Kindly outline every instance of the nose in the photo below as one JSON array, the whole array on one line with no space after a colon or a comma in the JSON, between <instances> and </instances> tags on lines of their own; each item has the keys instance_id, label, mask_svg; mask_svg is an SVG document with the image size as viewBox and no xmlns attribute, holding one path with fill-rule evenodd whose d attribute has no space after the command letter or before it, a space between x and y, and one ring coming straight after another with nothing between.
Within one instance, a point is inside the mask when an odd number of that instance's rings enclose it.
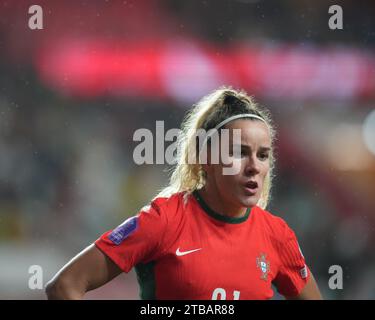
<instances>
[{"instance_id":1,"label":"nose","mask_svg":"<svg viewBox=\"0 0 375 320\"><path fill-rule=\"evenodd\" d=\"M255 155L250 155L247 159L245 170L245 175L248 176L253 176L259 173L260 171L259 167L259 163Z\"/></svg>"}]
</instances>

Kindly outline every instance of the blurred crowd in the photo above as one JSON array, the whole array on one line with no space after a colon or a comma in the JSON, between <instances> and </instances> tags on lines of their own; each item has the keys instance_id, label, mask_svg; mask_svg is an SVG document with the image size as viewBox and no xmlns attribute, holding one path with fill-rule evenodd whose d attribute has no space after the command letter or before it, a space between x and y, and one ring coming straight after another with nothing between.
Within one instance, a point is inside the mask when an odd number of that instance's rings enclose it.
<instances>
[{"instance_id":1,"label":"blurred crowd","mask_svg":"<svg viewBox=\"0 0 375 320\"><path fill-rule=\"evenodd\" d=\"M0 299L18 298L23 299L43 298L43 292L27 288L28 268L31 264L39 264L45 269L45 282L70 258L106 231L139 211L168 181L168 168L163 165L136 165L133 160L133 134L139 127L155 131L155 121L164 119L166 128L178 128L189 106L180 101L149 97L115 97L108 95L91 99L61 94L39 79L32 60L38 42L28 38L19 10L26 7L31 1L21 1L16 5L0 0ZM325 157L327 134L344 122L359 130L365 118L374 108L374 100L340 101L270 101L260 96L255 98L270 109L278 129L276 174L269 211L284 218L295 231L306 259L316 278L324 297L330 299L375 299L375 206L373 194L375 179L375 154L366 153L367 165L343 169L338 163L345 153L339 153L334 149L335 141L329 145L336 157L332 163ZM71 33L76 32L94 37L96 31L114 39L140 36L153 38L173 36L198 38L208 43L215 43L224 48L233 41L260 42L314 43L319 46L327 45L349 46L374 51L375 37L374 3L368 1L361 5L343 0L347 31L337 34L327 29L328 4L324 1L265 1L249 0L227 1L162 1L150 4L146 1L113 1L113 9L108 9L108 1L91 1L43 2L52 12L55 5L62 12L55 20L52 31L46 30L46 38L38 37L39 43L61 36L65 29L57 26L73 7L78 8L66 21L74 21L67 28ZM131 274L125 279L121 277L108 286L93 293L92 298L122 298L137 299L136 275ZM343 290L331 290L328 285L331 265L339 265L344 270ZM107 15L95 24L89 14L84 17L85 10L91 14L103 11ZM127 12L126 30L120 22L119 6ZM362 145L361 137L353 133L353 145ZM347 145L347 153L356 151Z\"/></svg>"}]
</instances>

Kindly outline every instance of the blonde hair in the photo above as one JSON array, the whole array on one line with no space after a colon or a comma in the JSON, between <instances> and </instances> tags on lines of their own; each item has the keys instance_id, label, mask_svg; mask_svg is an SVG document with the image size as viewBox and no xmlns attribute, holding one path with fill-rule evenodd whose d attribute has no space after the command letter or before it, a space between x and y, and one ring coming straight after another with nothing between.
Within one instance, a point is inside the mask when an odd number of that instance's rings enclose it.
<instances>
[{"instance_id":1,"label":"blonde hair","mask_svg":"<svg viewBox=\"0 0 375 320\"><path fill-rule=\"evenodd\" d=\"M188 112L183 121L181 127L181 132L177 140L178 149L177 158L177 163L172 169L169 185L160 191L156 197L168 197L175 193L184 192L188 195L194 191L202 188L206 184L206 179L201 164L197 163L189 163L188 159L191 152L196 149L196 133L198 129L203 129L207 130L213 127L226 118L228 118L228 108L224 108L225 105L232 105L229 117L235 113L239 114L244 112L256 115L264 119L269 128L271 137L270 169L264 181L262 193L257 205L265 210L269 202L273 176L274 162L275 162L273 148L275 137L275 130L268 110L258 105L245 91L232 89L231 87L221 87L204 97ZM242 110L233 110L233 106L236 108L240 103Z\"/></svg>"}]
</instances>

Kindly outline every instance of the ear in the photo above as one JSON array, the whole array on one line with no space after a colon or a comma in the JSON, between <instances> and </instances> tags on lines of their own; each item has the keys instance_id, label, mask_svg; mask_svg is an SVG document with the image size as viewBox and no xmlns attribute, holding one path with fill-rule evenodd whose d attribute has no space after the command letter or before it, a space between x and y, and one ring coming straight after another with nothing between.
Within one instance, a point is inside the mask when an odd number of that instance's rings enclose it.
<instances>
[{"instance_id":1,"label":"ear","mask_svg":"<svg viewBox=\"0 0 375 320\"><path fill-rule=\"evenodd\" d=\"M210 175L212 175L211 173L212 169L212 165L208 164L202 164L201 167L202 172L203 170L203 174L205 178L207 184L207 180Z\"/></svg>"}]
</instances>

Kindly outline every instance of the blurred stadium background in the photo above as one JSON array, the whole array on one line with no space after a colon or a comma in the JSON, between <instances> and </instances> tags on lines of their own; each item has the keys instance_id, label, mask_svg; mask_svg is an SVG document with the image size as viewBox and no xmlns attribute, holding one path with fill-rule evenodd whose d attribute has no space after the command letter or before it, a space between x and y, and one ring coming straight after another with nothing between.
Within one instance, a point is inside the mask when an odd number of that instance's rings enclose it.
<instances>
[{"instance_id":1,"label":"blurred stadium background","mask_svg":"<svg viewBox=\"0 0 375 320\"><path fill-rule=\"evenodd\" d=\"M145 0L113 1L96 0L56 1L0 0L0 299L45 299L44 291L28 289L29 265L41 265L45 283L73 256L107 230L116 226L148 202L168 180L164 165L135 165L132 156L134 148L133 133L137 128L148 128L155 132L155 120L165 120L167 129L178 128L187 109L201 96L223 84L245 89L271 110L278 129L276 181L270 211L284 218L296 232L306 259L316 277L325 299L375 299L375 23L375 5L373 1L349 1L261 0L149 1ZM120 276L102 288L87 295L87 299L139 299L135 273ZM328 29L328 7L333 4L341 5L344 13L344 30ZM30 30L28 8L37 3L44 9L44 30ZM330 290L328 285L330 265L341 265L344 273L343 290Z\"/></svg>"}]
</instances>

